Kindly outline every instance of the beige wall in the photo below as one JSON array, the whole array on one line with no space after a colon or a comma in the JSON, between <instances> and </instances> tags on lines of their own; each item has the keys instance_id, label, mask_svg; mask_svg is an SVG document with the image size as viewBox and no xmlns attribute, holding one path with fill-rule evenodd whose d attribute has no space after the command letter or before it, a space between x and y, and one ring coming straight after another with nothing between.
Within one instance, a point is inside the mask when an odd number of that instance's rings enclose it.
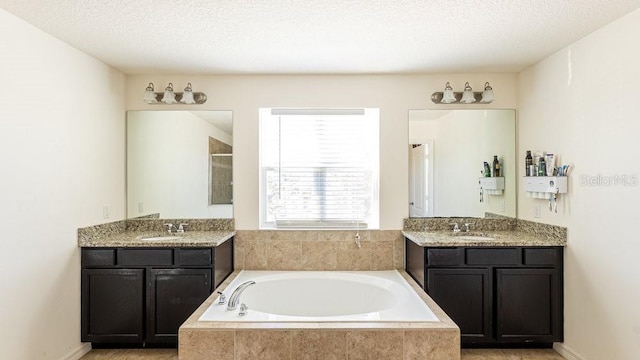
<instances>
[{"instance_id":1,"label":"beige wall","mask_svg":"<svg viewBox=\"0 0 640 360\"><path fill-rule=\"evenodd\" d=\"M163 105L165 109L233 110L234 128L234 215L236 228L242 230L258 229L258 107L367 107L380 108L381 119L380 130L381 137L380 158L380 229L402 229L402 219L408 215L408 109L493 108L516 108L516 74L459 74L455 75L400 75L353 76L196 76L137 75L127 77L127 110L143 110L152 107L142 102L143 91L149 82L154 82L156 89L161 89L171 81L177 89L191 82L195 91L205 92L209 98L203 106ZM486 81L490 82L496 94L496 101L489 105L434 105L430 99L431 92L442 90L448 80L455 89L461 90L467 80L479 90Z\"/></svg>"},{"instance_id":2,"label":"beige wall","mask_svg":"<svg viewBox=\"0 0 640 360\"><path fill-rule=\"evenodd\" d=\"M0 191L2 227L0 262L1 266L0 327L0 359L25 360L61 359L79 355L87 347L80 344L80 260L76 234L76 228L124 218L124 76L116 71L25 23L0 9L0 77L3 90L0 99L0 151L3 160ZM110 205L110 220L103 220L103 205Z\"/></svg>"},{"instance_id":3,"label":"beige wall","mask_svg":"<svg viewBox=\"0 0 640 360\"><path fill-rule=\"evenodd\" d=\"M558 214L549 213L545 208L546 201L526 198L523 192L519 191L518 214L520 218L568 227L568 245L565 258L565 344L560 348L579 358L592 360L603 359L630 360L640 357L640 295L638 258L640 243L637 228L640 191L636 177L635 186L614 185L586 186L580 176L627 176L630 185L634 183L631 177L640 174L640 108L638 99L640 79L640 51L637 36L640 32L640 9L628 15L573 44L523 72L519 77L519 173L524 174L524 156L526 150L546 150L560 155L563 163L575 164L575 168L569 179L569 194L561 197ZM534 219L534 208L537 204L542 206L542 219Z\"/></svg>"}]
</instances>

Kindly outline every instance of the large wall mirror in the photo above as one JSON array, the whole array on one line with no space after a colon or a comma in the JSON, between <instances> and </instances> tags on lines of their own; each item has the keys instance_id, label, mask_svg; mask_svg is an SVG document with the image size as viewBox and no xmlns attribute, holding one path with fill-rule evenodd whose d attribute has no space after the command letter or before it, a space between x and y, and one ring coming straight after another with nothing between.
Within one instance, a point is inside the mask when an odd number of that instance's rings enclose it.
<instances>
[{"instance_id":1,"label":"large wall mirror","mask_svg":"<svg viewBox=\"0 0 640 360\"><path fill-rule=\"evenodd\" d=\"M127 111L127 218L233 218L232 146L233 140L231 111Z\"/></svg>"},{"instance_id":2,"label":"large wall mirror","mask_svg":"<svg viewBox=\"0 0 640 360\"><path fill-rule=\"evenodd\" d=\"M499 216L516 217L516 149L515 110L409 110L409 180L409 209L410 217L474 217ZM484 162L492 164L495 154L500 161L504 183L504 191L482 191L479 182L483 169Z\"/></svg>"}]
</instances>

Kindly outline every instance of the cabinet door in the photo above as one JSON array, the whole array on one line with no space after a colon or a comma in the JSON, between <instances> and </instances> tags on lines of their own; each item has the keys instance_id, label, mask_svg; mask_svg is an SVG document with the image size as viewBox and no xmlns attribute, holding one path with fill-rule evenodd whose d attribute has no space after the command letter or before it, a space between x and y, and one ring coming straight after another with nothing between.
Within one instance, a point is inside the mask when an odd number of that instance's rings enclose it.
<instances>
[{"instance_id":1,"label":"cabinet door","mask_svg":"<svg viewBox=\"0 0 640 360\"><path fill-rule=\"evenodd\" d=\"M82 314L81 329L81 340L99 343L142 343L144 334L144 269L82 269L82 279L81 310Z\"/></svg>"},{"instance_id":2,"label":"cabinet door","mask_svg":"<svg viewBox=\"0 0 640 360\"><path fill-rule=\"evenodd\" d=\"M429 268L427 272L427 293L450 317L460 328L463 342L484 342L492 339L492 296L491 292L492 286L489 268Z\"/></svg>"},{"instance_id":3,"label":"cabinet door","mask_svg":"<svg viewBox=\"0 0 640 360\"><path fill-rule=\"evenodd\" d=\"M177 343L178 328L211 293L211 268L207 269L151 269L150 273L147 300L148 313L147 326L148 332L146 341L150 343Z\"/></svg>"},{"instance_id":4,"label":"cabinet door","mask_svg":"<svg viewBox=\"0 0 640 360\"><path fill-rule=\"evenodd\" d=\"M550 342L562 340L562 330L561 326L562 306L561 291L558 280L558 271L554 269L522 269L496 269L497 335L499 341L510 342Z\"/></svg>"}]
</instances>

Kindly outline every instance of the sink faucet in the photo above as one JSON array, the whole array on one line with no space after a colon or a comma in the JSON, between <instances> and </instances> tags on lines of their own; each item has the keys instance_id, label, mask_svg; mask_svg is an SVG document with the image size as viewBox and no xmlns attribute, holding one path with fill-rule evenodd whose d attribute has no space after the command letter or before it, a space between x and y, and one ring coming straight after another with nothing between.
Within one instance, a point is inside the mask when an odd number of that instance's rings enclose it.
<instances>
[{"instance_id":1,"label":"sink faucet","mask_svg":"<svg viewBox=\"0 0 640 360\"><path fill-rule=\"evenodd\" d=\"M465 223L461 226L458 225L458 223L455 223L451 224L453 227L453 231L454 233L465 232L469 232L471 227L471 224L467 223Z\"/></svg>"},{"instance_id":2,"label":"sink faucet","mask_svg":"<svg viewBox=\"0 0 640 360\"><path fill-rule=\"evenodd\" d=\"M168 227L168 231L171 235L173 229L175 229L175 233L182 234L185 232L185 228L184 227L189 225L186 223L181 223L177 226L171 223L165 223L167 224L163 224Z\"/></svg>"},{"instance_id":3,"label":"sink faucet","mask_svg":"<svg viewBox=\"0 0 640 360\"><path fill-rule=\"evenodd\" d=\"M228 301L227 308L227 310L234 310L236 309L240 299L240 296L245 289L251 285L253 285L257 283L254 281L246 281L239 285L232 293Z\"/></svg>"}]
</instances>

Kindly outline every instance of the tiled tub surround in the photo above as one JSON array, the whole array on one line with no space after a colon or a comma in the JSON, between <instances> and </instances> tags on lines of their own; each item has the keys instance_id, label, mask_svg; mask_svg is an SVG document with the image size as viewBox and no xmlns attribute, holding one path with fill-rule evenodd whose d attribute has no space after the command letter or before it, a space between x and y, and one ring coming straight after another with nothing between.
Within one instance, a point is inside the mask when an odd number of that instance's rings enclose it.
<instances>
[{"instance_id":1,"label":"tiled tub surround","mask_svg":"<svg viewBox=\"0 0 640 360\"><path fill-rule=\"evenodd\" d=\"M166 219L156 220L146 219L144 220L125 220L78 229L78 246L83 247L173 247L177 246L190 247L215 247L235 235L232 219ZM187 229L183 234L167 233L165 223L189 223ZM153 236L176 236L179 238L172 240L142 240L142 238Z\"/></svg>"},{"instance_id":2,"label":"tiled tub surround","mask_svg":"<svg viewBox=\"0 0 640 360\"><path fill-rule=\"evenodd\" d=\"M357 247L354 236L357 232L348 230L304 231L271 231L259 230L255 231L237 230L235 240L235 269L262 270L387 270L404 268L404 240L400 230L375 230L359 231L361 247Z\"/></svg>"},{"instance_id":3,"label":"tiled tub surround","mask_svg":"<svg viewBox=\"0 0 640 360\"><path fill-rule=\"evenodd\" d=\"M179 329L179 358L183 360L232 359L236 360L255 359L267 360L272 359L284 360L293 359L373 359L386 360L404 359L439 360L460 359L460 335L458 327L452 321L415 283L405 271L399 271L402 276L439 319L435 322L387 323L373 322L334 322L316 323L310 322L284 323L262 322L257 323L221 322L202 322L196 321L217 298L215 293L206 300ZM218 289L223 291L238 274L236 270Z\"/></svg>"}]
</instances>

